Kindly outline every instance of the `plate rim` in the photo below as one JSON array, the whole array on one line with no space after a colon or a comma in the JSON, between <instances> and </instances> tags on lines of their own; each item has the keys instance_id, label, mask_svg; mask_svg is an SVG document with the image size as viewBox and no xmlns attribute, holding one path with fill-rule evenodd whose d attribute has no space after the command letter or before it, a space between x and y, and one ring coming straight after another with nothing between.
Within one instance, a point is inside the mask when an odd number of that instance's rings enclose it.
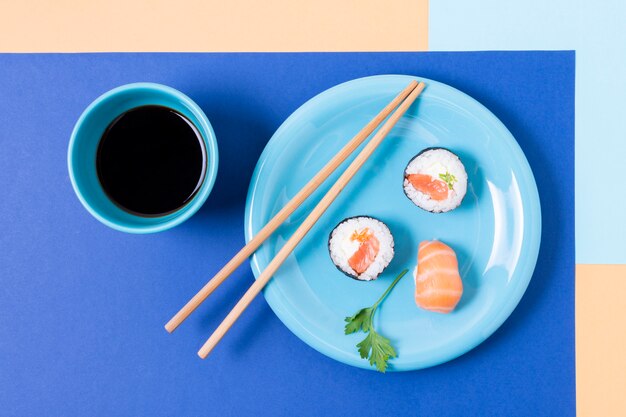
<instances>
[{"instance_id":1,"label":"plate rim","mask_svg":"<svg viewBox=\"0 0 626 417\"><path fill-rule=\"evenodd\" d=\"M507 143L515 154L515 159L522 165L520 173L527 187L526 193L520 192L536 220L532 226L524 226L524 246L527 260L522 266L521 277L516 286L512 287L508 302L495 315L482 331L464 343L460 347L444 349L442 354L436 359L417 361L410 363L394 363L387 371L413 371L438 365L454 359L472 350L493 334L508 318L519 304L532 278L538 258L542 233L541 207L537 185L531 168L526 156L515 138L505 125L487 108L477 100L462 91L447 84L424 77L401 74L382 74L353 79L340 83L317 94L308 100L291 113L274 133L264 148L258 160L252 175L247 193L244 217L244 231L246 244L254 237L252 226L252 209L255 192L259 184L260 174L271 153L277 145L277 138L320 100L353 88L359 84L403 80L408 84L412 80L423 81L428 85L435 85L447 89L480 111L491 122L491 126L499 130L508 139ZM342 363L364 369L375 370L363 359L344 356L343 352L305 329L290 312L282 306L279 297L282 293L271 291L272 286L266 286L263 290L263 295L270 307L279 319L292 333L309 346L328 357ZM256 280L260 274L261 269L255 253L250 260L251 268ZM458 103L448 102L457 107ZM428 87L423 93L428 93Z\"/></svg>"}]
</instances>

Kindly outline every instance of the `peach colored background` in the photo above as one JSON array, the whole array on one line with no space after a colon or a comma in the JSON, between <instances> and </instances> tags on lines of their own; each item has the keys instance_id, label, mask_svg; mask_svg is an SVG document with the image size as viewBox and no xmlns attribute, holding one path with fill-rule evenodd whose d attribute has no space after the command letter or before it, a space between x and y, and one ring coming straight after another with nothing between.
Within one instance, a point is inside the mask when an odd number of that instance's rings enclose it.
<instances>
[{"instance_id":1,"label":"peach colored background","mask_svg":"<svg viewBox=\"0 0 626 417\"><path fill-rule=\"evenodd\" d=\"M11 52L187 51L372 51L427 50L428 0L397 0L391 1L369 0L266 0L262 1L242 0L215 1L205 0L105 0L24 0L20 1L0 0L0 51Z\"/></svg>"},{"instance_id":2,"label":"peach colored background","mask_svg":"<svg viewBox=\"0 0 626 417\"><path fill-rule=\"evenodd\" d=\"M0 52L85 52L140 51L386 51L428 50L428 0L395 0L386 2L369 0L270 0L263 2L239 0L222 1L192 0L173 2L169 0L101 1L59 0L55 2L40 0L27 0L19 2L0 0ZM579 416L626 416L626 331L626 265L577 265L576 292L577 405Z\"/></svg>"},{"instance_id":3,"label":"peach colored background","mask_svg":"<svg viewBox=\"0 0 626 417\"><path fill-rule=\"evenodd\" d=\"M576 346L577 402L578 415L584 417L609 416L622 417L626 415L626 265L577 265L576 272Z\"/></svg>"}]
</instances>

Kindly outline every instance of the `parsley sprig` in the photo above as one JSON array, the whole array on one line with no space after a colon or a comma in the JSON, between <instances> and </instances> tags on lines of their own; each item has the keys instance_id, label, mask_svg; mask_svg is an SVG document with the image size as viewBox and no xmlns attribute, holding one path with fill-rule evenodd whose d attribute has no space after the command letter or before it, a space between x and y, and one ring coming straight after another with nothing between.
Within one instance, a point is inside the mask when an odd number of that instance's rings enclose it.
<instances>
[{"instance_id":1,"label":"parsley sprig","mask_svg":"<svg viewBox=\"0 0 626 417\"><path fill-rule=\"evenodd\" d=\"M457 183L457 181L456 177L448 172L444 173L446 174L439 174L439 178L445 182L448 186L450 190L453 190L453 186L456 181Z\"/></svg>"},{"instance_id":2,"label":"parsley sprig","mask_svg":"<svg viewBox=\"0 0 626 417\"><path fill-rule=\"evenodd\" d=\"M361 358L369 360L370 365L375 366L377 370L383 373L386 371L389 359L398 356L391 344L390 340L376 332L373 326L373 320L375 312L380 304L390 292L397 283L409 270L405 268L395 279L375 304L370 307L361 309L354 315L350 317L346 317L345 334L351 334L361 330L368 334L357 346Z\"/></svg>"}]
</instances>

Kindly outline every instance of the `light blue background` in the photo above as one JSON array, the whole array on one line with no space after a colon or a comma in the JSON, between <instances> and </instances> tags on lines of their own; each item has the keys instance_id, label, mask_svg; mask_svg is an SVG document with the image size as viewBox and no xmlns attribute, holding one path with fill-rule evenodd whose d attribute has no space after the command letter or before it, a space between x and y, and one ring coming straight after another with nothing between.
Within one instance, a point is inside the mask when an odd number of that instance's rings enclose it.
<instances>
[{"instance_id":1,"label":"light blue background","mask_svg":"<svg viewBox=\"0 0 626 417\"><path fill-rule=\"evenodd\" d=\"M503 50L576 49L576 131L575 150L576 262L600 264L626 263L626 192L624 168L626 157L626 134L622 125L626 115L624 100L626 94L626 0L579 1L556 0L548 1L541 0L513 1L483 0L468 2L448 0L430 1L429 38L429 50Z\"/></svg>"}]
</instances>

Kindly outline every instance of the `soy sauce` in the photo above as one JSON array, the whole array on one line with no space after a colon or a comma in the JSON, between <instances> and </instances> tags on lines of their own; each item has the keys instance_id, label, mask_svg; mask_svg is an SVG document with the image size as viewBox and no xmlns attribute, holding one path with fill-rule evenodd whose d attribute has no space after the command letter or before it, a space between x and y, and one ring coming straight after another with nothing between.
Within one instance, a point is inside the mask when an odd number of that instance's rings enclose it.
<instances>
[{"instance_id":1,"label":"soy sauce","mask_svg":"<svg viewBox=\"0 0 626 417\"><path fill-rule=\"evenodd\" d=\"M158 106L142 106L127 111L114 120L107 128L101 138L98 148L96 162L98 177L105 192L114 203L130 213L148 217L161 216L175 211L187 204L195 195L201 186L206 172L206 149L201 135L192 122L183 115L169 108Z\"/></svg>"}]
</instances>

